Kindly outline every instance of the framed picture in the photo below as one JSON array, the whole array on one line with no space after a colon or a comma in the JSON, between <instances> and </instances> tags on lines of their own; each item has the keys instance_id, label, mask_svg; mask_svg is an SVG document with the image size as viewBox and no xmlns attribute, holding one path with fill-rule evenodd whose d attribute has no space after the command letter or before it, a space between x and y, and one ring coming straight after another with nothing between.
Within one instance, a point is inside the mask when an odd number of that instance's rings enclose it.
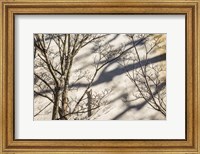
<instances>
[{"instance_id":1,"label":"framed picture","mask_svg":"<svg viewBox=\"0 0 200 154\"><path fill-rule=\"evenodd\" d=\"M199 119L199 97L198 92L200 87L199 68L199 11L200 2L191 0L187 1L170 1L166 0L162 1L151 0L139 2L134 0L116 1L86 0L80 1L56 0L55 2L47 0L20 0L10 1L2 0L0 4L2 12L0 20L1 24L0 36L2 41L0 47L1 67L0 71L1 77L1 105L0 109L1 121L1 153L141 153L199 153L199 144L200 140L199 133L200 124Z\"/></svg>"}]
</instances>

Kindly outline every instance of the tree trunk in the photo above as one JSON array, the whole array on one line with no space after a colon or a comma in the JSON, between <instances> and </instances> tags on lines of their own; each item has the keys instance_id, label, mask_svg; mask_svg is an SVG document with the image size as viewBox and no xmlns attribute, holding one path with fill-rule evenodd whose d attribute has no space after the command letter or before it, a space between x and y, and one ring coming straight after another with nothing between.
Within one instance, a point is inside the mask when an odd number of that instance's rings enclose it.
<instances>
[{"instance_id":1,"label":"tree trunk","mask_svg":"<svg viewBox=\"0 0 200 154\"><path fill-rule=\"evenodd\" d=\"M68 110L68 88L66 88L66 85L64 89L63 88L62 97L62 118L60 119L65 120L69 119L67 118Z\"/></svg>"},{"instance_id":2,"label":"tree trunk","mask_svg":"<svg viewBox=\"0 0 200 154\"><path fill-rule=\"evenodd\" d=\"M60 89L56 88L56 92L54 96L54 101L55 99L54 103L52 115L52 120L55 120L59 118L59 90Z\"/></svg>"},{"instance_id":3,"label":"tree trunk","mask_svg":"<svg viewBox=\"0 0 200 154\"><path fill-rule=\"evenodd\" d=\"M93 114L91 112L92 98L92 90L91 90L87 92L88 100L87 106L88 108L88 117L89 117Z\"/></svg>"}]
</instances>

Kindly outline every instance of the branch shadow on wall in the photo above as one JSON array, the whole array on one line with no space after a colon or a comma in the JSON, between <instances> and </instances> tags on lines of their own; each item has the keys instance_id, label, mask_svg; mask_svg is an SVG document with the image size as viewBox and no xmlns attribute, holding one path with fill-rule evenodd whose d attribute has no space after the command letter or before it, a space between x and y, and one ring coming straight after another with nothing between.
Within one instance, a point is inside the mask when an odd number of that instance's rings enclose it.
<instances>
[{"instance_id":1,"label":"branch shadow on wall","mask_svg":"<svg viewBox=\"0 0 200 154\"><path fill-rule=\"evenodd\" d=\"M150 97L146 100L148 101L143 101L143 102L137 105L128 105L126 109L114 117L112 120L117 120L121 117L126 113L132 109L134 109L138 111L142 109L148 102L149 101L153 98L151 97ZM166 82L161 83L158 87L158 90L152 94L155 96L157 93L158 95L158 92L162 89L166 87ZM151 120L153 120L152 118Z\"/></svg>"}]
</instances>

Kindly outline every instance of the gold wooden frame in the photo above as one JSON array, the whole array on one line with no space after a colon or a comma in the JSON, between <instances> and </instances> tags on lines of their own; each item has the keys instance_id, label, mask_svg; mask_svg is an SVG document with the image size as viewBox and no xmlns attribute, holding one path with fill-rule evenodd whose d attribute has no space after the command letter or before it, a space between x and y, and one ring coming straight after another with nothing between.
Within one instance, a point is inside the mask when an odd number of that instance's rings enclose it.
<instances>
[{"instance_id":1,"label":"gold wooden frame","mask_svg":"<svg viewBox=\"0 0 200 154\"><path fill-rule=\"evenodd\" d=\"M200 12L200 0L147 0L143 1L137 0L87 0L55 0L55 2L48 0L2 0L0 3L1 13L0 24L0 75L0 96L1 100L0 105L0 137L1 135L0 144L1 144L0 153L42 153L58 153L97 153L170 153L200 153L200 122L198 117L200 117L200 95L197 94L200 89L200 51L199 47L200 41L200 28L199 24ZM186 54L187 60L186 71L187 85L186 94L186 140L18 140L14 139L14 59L14 14L86 14L91 14L97 13L100 14L179 14L184 14L186 17Z\"/></svg>"}]
</instances>

